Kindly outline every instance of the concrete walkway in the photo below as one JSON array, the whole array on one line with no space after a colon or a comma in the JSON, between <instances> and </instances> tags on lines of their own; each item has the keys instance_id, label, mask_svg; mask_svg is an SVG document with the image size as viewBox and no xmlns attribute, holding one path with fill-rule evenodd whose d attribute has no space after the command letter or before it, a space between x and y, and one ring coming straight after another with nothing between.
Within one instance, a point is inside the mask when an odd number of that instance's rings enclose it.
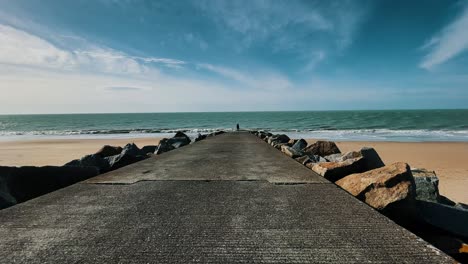
<instances>
[{"instance_id":1,"label":"concrete walkway","mask_svg":"<svg viewBox=\"0 0 468 264\"><path fill-rule=\"evenodd\" d=\"M254 136L243 132L223 134L143 161L0 211L0 263L193 263L301 263L332 262L351 263L376 262L399 263L454 263L450 258L348 194Z\"/></svg>"}]
</instances>

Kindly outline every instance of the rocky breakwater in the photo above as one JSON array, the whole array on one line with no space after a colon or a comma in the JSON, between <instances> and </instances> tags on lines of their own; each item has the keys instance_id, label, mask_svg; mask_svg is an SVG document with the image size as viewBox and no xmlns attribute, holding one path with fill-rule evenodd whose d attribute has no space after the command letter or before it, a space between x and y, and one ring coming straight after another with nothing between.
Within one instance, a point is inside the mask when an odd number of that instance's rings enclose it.
<instances>
[{"instance_id":1,"label":"rocky breakwater","mask_svg":"<svg viewBox=\"0 0 468 264\"><path fill-rule=\"evenodd\" d=\"M160 140L159 144L145 146L141 148L131 142L123 147L105 145L95 153L87 155L79 159L75 159L61 166L50 166L38 167L30 166L18 167L0 166L0 209L8 207L75 183L134 163L148 158L153 155L159 155L204 139L224 133L222 130L204 135L198 134L198 136L192 139L182 132L178 132L171 138L165 138Z\"/></svg>"},{"instance_id":2,"label":"rocky breakwater","mask_svg":"<svg viewBox=\"0 0 468 264\"><path fill-rule=\"evenodd\" d=\"M255 135L282 152L322 176L401 225L415 233L445 252L462 261L467 261L468 247L468 205L456 203L439 194L438 186L439 180L434 172L423 169L411 168L409 164L402 162L385 165L375 149L366 147L359 150L342 153L336 144L330 141L318 141L309 145L305 139L290 139L287 135L281 134L276 135L265 131L251 131Z\"/></svg>"}]
</instances>

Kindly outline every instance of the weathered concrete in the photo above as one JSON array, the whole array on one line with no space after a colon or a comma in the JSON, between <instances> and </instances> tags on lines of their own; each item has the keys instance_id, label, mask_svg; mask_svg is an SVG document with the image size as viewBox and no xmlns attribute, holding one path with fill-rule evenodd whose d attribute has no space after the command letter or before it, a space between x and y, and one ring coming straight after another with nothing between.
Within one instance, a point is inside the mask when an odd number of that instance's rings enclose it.
<instances>
[{"instance_id":1,"label":"weathered concrete","mask_svg":"<svg viewBox=\"0 0 468 264\"><path fill-rule=\"evenodd\" d=\"M348 194L254 136L246 133L231 133L211 138L200 142L60 190L0 211L0 263L7 263L202 263L297 263L324 262L361 263L365 262L410 263L453 263L450 258Z\"/></svg>"}]
</instances>

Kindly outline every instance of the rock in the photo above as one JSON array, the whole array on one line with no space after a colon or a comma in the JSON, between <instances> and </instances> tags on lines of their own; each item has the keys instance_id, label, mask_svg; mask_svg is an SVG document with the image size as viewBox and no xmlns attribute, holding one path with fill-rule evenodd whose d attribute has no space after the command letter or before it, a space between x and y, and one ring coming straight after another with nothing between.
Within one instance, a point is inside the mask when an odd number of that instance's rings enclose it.
<instances>
[{"instance_id":1,"label":"rock","mask_svg":"<svg viewBox=\"0 0 468 264\"><path fill-rule=\"evenodd\" d=\"M299 140L295 139L290 139L287 144L290 146L292 146Z\"/></svg>"},{"instance_id":2,"label":"rock","mask_svg":"<svg viewBox=\"0 0 468 264\"><path fill-rule=\"evenodd\" d=\"M292 158L296 158L301 156L304 154L299 151L295 150L294 148L290 147L287 145L282 145L281 147L281 151L285 154Z\"/></svg>"},{"instance_id":3,"label":"rock","mask_svg":"<svg viewBox=\"0 0 468 264\"><path fill-rule=\"evenodd\" d=\"M309 157L310 156L305 155L300 157L295 158L296 161L304 165L306 165L313 162Z\"/></svg>"},{"instance_id":4,"label":"rock","mask_svg":"<svg viewBox=\"0 0 468 264\"><path fill-rule=\"evenodd\" d=\"M381 210L385 209L390 204L405 200L410 200L414 199L413 184L413 178L408 164L399 162L387 166L362 173L358 173L347 176L335 182L339 186L353 195L376 209Z\"/></svg>"},{"instance_id":5,"label":"rock","mask_svg":"<svg viewBox=\"0 0 468 264\"><path fill-rule=\"evenodd\" d=\"M148 146L144 146L141 150L141 152L146 154L150 153L153 154L157 151L158 147L157 145L146 145Z\"/></svg>"},{"instance_id":6,"label":"rock","mask_svg":"<svg viewBox=\"0 0 468 264\"><path fill-rule=\"evenodd\" d=\"M286 143L279 143L273 142L272 145L273 147L279 150L281 150L281 147L284 146L288 146L288 144Z\"/></svg>"},{"instance_id":7,"label":"rock","mask_svg":"<svg viewBox=\"0 0 468 264\"><path fill-rule=\"evenodd\" d=\"M197 142L206 138L208 136L204 135L203 135L199 133L198 133L198 135L195 139L194 142Z\"/></svg>"},{"instance_id":8,"label":"rock","mask_svg":"<svg viewBox=\"0 0 468 264\"><path fill-rule=\"evenodd\" d=\"M355 158L362 157L362 154L360 152L354 151L350 151L345 153L340 156L339 161L346 161L344 160ZM334 155L340 155L338 154L331 154Z\"/></svg>"},{"instance_id":9,"label":"rock","mask_svg":"<svg viewBox=\"0 0 468 264\"><path fill-rule=\"evenodd\" d=\"M439 180L434 171L429 171L425 169L412 169L411 172L414 178L416 193L416 199L421 200L436 202L439 200L439 190L438 188Z\"/></svg>"},{"instance_id":10,"label":"rock","mask_svg":"<svg viewBox=\"0 0 468 264\"><path fill-rule=\"evenodd\" d=\"M468 211L468 205L463 203L456 203L455 206L456 207L459 209L466 210Z\"/></svg>"},{"instance_id":11,"label":"rock","mask_svg":"<svg viewBox=\"0 0 468 264\"><path fill-rule=\"evenodd\" d=\"M316 163L320 163L327 162L327 160L326 159L322 157L317 155L313 155L311 156L309 155L310 158Z\"/></svg>"},{"instance_id":12,"label":"rock","mask_svg":"<svg viewBox=\"0 0 468 264\"><path fill-rule=\"evenodd\" d=\"M428 201L417 200L417 209L421 218L428 223L443 230L444 230L456 235L468 238L468 211L456 207Z\"/></svg>"},{"instance_id":13,"label":"rock","mask_svg":"<svg viewBox=\"0 0 468 264\"><path fill-rule=\"evenodd\" d=\"M279 143L288 143L290 139L287 135L281 134L277 135L275 135L269 138L268 141L269 144L272 144L272 142Z\"/></svg>"},{"instance_id":14,"label":"rock","mask_svg":"<svg viewBox=\"0 0 468 264\"><path fill-rule=\"evenodd\" d=\"M264 139L267 135L265 133L261 132L259 132L257 136L261 138L262 139Z\"/></svg>"},{"instance_id":15,"label":"rock","mask_svg":"<svg viewBox=\"0 0 468 264\"><path fill-rule=\"evenodd\" d=\"M374 148L368 147L363 147L360 151L361 156L364 157L365 161L366 170L372 170L378 168L384 167L385 165Z\"/></svg>"},{"instance_id":16,"label":"rock","mask_svg":"<svg viewBox=\"0 0 468 264\"><path fill-rule=\"evenodd\" d=\"M340 151L334 142L328 141L318 141L313 144L305 148L304 151L305 152L309 154L318 155L323 157L326 156L333 154L341 153Z\"/></svg>"},{"instance_id":17,"label":"rock","mask_svg":"<svg viewBox=\"0 0 468 264\"><path fill-rule=\"evenodd\" d=\"M135 143L129 143L125 145L121 153L121 154L125 154L133 156L143 156L147 153L142 152Z\"/></svg>"},{"instance_id":18,"label":"rock","mask_svg":"<svg viewBox=\"0 0 468 264\"><path fill-rule=\"evenodd\" d=\"M131 164L142 160L146 159L148 156L142 151L133 143L129 144L127 144L119 155L116 155L105 158L109 163L110 167L110 170L114 170Z\"/></svg>"},{"instance_id":19,"label":"rock","mask_svg":"<svg viewBox=\"0 0 468 264\"><path fill-rule=\"evenodd\" d=\"M184 138L189 141L190 141L190 138L184 133L180 131L179 131L172 137L175 138Z\"/></svg>"},{"instance_id":20,"label":"rock","mask_svg":"<svg viewBox=\"0 0 468 264\"><path fill-rule=\"evenodd\" d=\"M298 151L302 151L303 149L307 147L308 143L303 139L300 139L292 145L292 148Z\"/></svg>"},{"instance_id":21,"label":"rock","mask_svg":"<svg viewBox=\"0 0 468 264\"><path fill-rule=\"evenodd\" d=\"M111 156L120 154L122 151L123 150L122 147L118 146L116 146L104 145L101 149L96 152L95 155L97 155L103 158Z\"/></svg>"},{"instance_id":22,"label":"rock","mask_svg":"<svg viewBox=\"0 0 468 264\"><path fill-rule=\"evenodd\" d=\"M325 157L323 158L329 162L339 162L343 161L342 156L342 154L338 153L337 154L333 154L325 156Z\"/></svg>"},{"instance_id":23,"label":"rock","mask_svg":"<svg viewBox=\"0 0 468 264\"><path fill-rule=\"evenodd\" d=\"M364 171L363 167L364 161L362 157L350 159L340 162L323 162L315 164L312 168L313 171L322 176L328 180L334 182L348 175L355 173L363 172Z\"/></svg>"},{"instance_id":24,"label":"rock","mask_svg":"<svg viewBox=\"0 0 468 264\"><path fill-rule=\"evenodd\" d=\"M437 202L441 204L442 204L450 206L455 206L456 204L457 203L453 201L446 197L442 195L439 195Z\"/></svg>"},{"instance_id":25,"label":"rock","mask_svg":"<svg viewBox=\"0 0 468 264\"><path fill-rule=\"evenodd\" d=\"M53 166L35 167L31 166L19 167L12 167L0 166L0 209L22 202L75 183L95 176L99 174L99 171L94 167L85 167L65 166L61 167Z\"/></svg>"},{"instance_id":26,"label":"rock","mask_svg":"<svg viewBox=\"0 0 468 264\"><path fill-rule=\"evenodd\" d=\"M76 159L69 162L64 165L64 166L85 167L93 167L97 168L100 173L104 173L110 170L110 166L109 161L105 158L104 158L97 154L90 154L92 155L87 155L83 157L80 159Z\"/></svg>"},{"instance_id":27,"label":"rock","mask_svg":"<svg viewBox=\"0 0 468 264\"><path fill-rule=\"evenodd\" d=\"M168 139L167 143L171 145L175 148L177 148L190 144L191 140L190 139L187 135L180 131L176 133L175 136L169 139Z\"/></svg>"},{"instance_id":28,"label":"rock","mask_svg":"<svg viewBox=\"0 0 468 264\"><path fill-rule=\"evenodd\" d=\"M175 149L175 147L171 145L168 141L169 139L164 138L160 140L157 151L156 150L155 154L161 154L165 152L171 151L171 150Z\"/></svg>"}]
</instances>

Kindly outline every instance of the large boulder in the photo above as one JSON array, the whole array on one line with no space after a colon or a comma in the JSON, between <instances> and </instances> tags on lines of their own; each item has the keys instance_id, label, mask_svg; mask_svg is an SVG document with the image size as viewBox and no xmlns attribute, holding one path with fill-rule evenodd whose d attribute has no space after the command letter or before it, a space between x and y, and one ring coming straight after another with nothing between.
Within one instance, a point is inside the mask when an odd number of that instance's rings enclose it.
<instances>
[{"instance_id":1,"label":"large boulder","mask_svg":"<svg viewBox=\"0 0 468 264\"><path fill-rule=\"evenodd\" d=\"M110 170L114 170L128 165L145 159L149 157L134 144L132 142L131 144L127 144L119 155L116 155L105 158L109 163L110 167Z\"/></svg>"},{"instance_id":2,"label":"large boulder","mask_svg":"<svg viewBox=\"0 0 468 264\"><path fill-rule=\"evenodd\" d=\"M101 174L110 170L110 166L109 161L105 158L104 158L97 154L90 154L92 155L87 155L79 159L75 159L63 165L65 166L84 167L96 167L99 171Z\"/></svg>"},{"instance_id":3,"label":"large boulder","mask_svg":"<svg viewBox=\"0 0 468 264\"><path fill-rule=\"evenodd\" d=\"M303 154L302 152L295 149L294 148L287 145L282 145L281 147L281 151L288 156L292 158L296 158L302 156L303 156Z\"/></svg>"},{"instance_id":4,"label":"large boulder","mask_svg":"<svg viewBox=\"0 0 468 264\"><path fill-rule=\"evenodd\" d=\"M317 155L324 157L332 154L341 153L341 152L334 142L328 141L318 141L310 145L303 150L308 154Z\"/></svg>"},{"instance_id":5,"label":"large boulder","mask_svg":"<svg viewBox=\"0 0 468 264\"><path fill-rule=\"evenodd\" d=\"M156 150L155 154L161 154L172 150L176 148L171 144L170 145L169 139L165 138L164 138L160 140L157 151Z\"/></svg>"},{"instance_id":6,"label":"large boulder","mask_svg":"<svg viewBox=\"0 0 468 264\"><path fill-rule=\"evenodd\" d=\"M364 147L359 151L361 155L365 160L366 171L367 170L371 170L379 168L386 166L385 165L378 154L375 150L374 148L368 147Z\"/></svg>"},{"instance_id":7,"label":"large boulder","mask_svg":"<svg viewBox=\"0 0 468 264\"><path fill-rule=\"evenodd\" d=\"M418 169L414 168L416 169L411 169L411 172L414 178L416 193L416 199L421 200L435 202L439 201L439 191L438 187L439 183L439 180L434 171L429 171L425 169Z\"/></svg>"},{"instance_id":8,"label":"large boulder","mask_svg":"<svg viewBox=\"0 0 468 264\"><path fill-rule=\"evenodd\" d=\"M96 167L81 167L67 166L59 167L53 166L35 167L31 166L19 167L12 167L0 166L0 209L22 202L75 183L100 174Z\"/></svg>"},{"instance_id":9,"label":"large boulder","mask_svg":"<svg viewBox=\"0 0 468 264\"><path fill-rule=\"evenodd\" d=\"M304 139L300 139L292 145L292 148L296 150L297 151L301 151L305 148L306 148L308 144Z\"/></svg>"},{"instance_id":10,"label":"large boulder","mask_svg":"<svg viewBox=\"0 0 468 264\"><path fill-rule=\"evenodd\" d=\"M399 162L387 166L362 173L358 173L347 176L335 182L339 186L361 200L365 202L374 208L380 210L384 209L391 204L406 200L414 200L413 179L409 165L405 163Z\"/></svg>"},{"instance_id":11,"label":"large boulder","mask_svg":"<svg viewBox=\"0 0 468 264\"><path fill-rule=\"evenodd\" d=\"M323 158L331 162L341 162L345 161L349 159L353 159L363 157L363 167L364 165L363 171L371 170L374 169L379 168L384 166L384 164L377 153L373 148L365 147L358 151L350 151L343 154L339 153L328 155Z\"/></svg>"},{"instance_id":12,"label":"large boulder","mask_svg":"<svg viewBox=\"0 0 468 264\"><path fill-rule=\"evenodd\" d=\"M175 136L167 140L167 144L169 144L173 146L175 148L177 148L190 144L191 140L190 139L187 135L180 131L176 133Z\"/></svg>"},{"instance_id":13,"label":"large boulder","mask_svg":"<svg viewBox=\"0 0 468 264\"><path fill-rule=\"evenodd\" d=\"M157 151L158 147L157 145L148 145L146 146L145 146L141 148L141 152L147 154L153 154Z\"/></svg>"},{"instance_id":14,"label":"large boulder","mask_svg":"<svg viewBox=\"0 0 468 264\"><path fill-rule=\"evenodd\" d=\"M115 146L105 145L94 154L103 158L120 154L122 152L123 148L119 146Z\"/></svg>"},{"instance_id":15,"label":"large boulder","mask_svg":"<svg viewBox=\"0 0 468 264\"><path fill-rule=\"evenodd\" d=\"M317 163L312 166L312 170L318 174L322 176L328 180L334 182L348 175L365 171L364 168L364 161L362 157L357 157L359 158L350 159L340 162L323 162Z\"/></svg>"},{"instance_id":16,"label":"large boulder","mask_svg":"<svg viewBox=\"0 0 468 264\"><path fill-rule=\"evenodd\" d=\"M275 143L288 143L290 139L287 135L283 134L278 134L280 135L275 135L271 136L268 140L268 143L272 145Z\"/></svg>"}]
</instances>

